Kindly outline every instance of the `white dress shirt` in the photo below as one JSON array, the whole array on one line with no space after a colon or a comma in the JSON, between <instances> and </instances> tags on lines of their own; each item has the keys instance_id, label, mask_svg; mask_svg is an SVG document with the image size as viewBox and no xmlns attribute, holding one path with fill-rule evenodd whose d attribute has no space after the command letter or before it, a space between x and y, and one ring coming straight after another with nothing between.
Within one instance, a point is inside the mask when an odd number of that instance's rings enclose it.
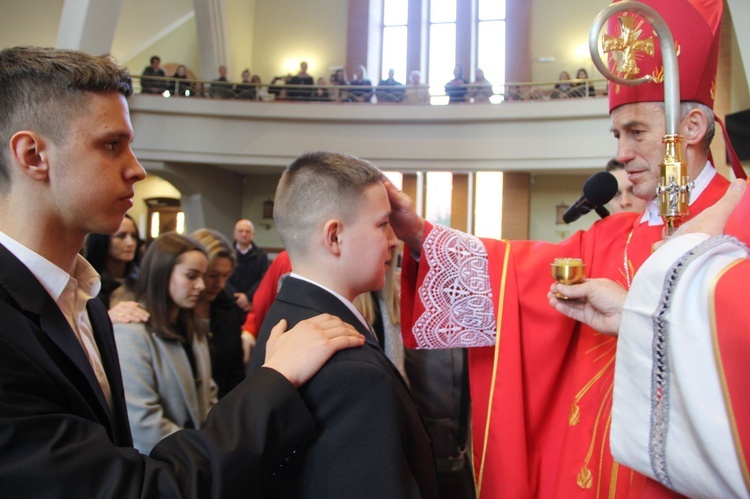
<instances>
[{"instance_id":1,"label":"white dress shirt","mask_svg":"<svg viewBox=\"0 0 750 499\"><path fill-rule=\"evenodd\" d=\"M81 255L77 255L73 276L32 250L0 231L0 242L30 270L56 303L67 320L83 349L91 365L95 375L111 408L112 404L111 389L101 361L101 356L94 338L90 321L86 309L87 302L99 293L101 286L100 276Z\"/></svg>"}]
</instances>

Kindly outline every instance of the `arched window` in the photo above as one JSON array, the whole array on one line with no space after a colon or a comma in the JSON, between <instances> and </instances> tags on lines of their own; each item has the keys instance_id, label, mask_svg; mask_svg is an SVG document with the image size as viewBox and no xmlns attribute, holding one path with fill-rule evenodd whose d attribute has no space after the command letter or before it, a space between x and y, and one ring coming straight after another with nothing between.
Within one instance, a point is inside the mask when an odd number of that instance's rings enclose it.
<instances>
[{"instance_id":1,"label":"arched window","mask_svg":"<svg viewBox=\"0 0 750 499\"><path fill-rule=\"evenodd\" d=\"M387 79L389 70L394 69L394 79L405 84L407 80L407 43L408 21L408 2L401 0L384 0L382 46L381 80Z\"/></svg>"},{"instance_id":2,"label":"arched window","mask_svg":"<svg viewBox=\"0 0 750 499\"><path fill-rule=\"evenodd\" d=\"M444 84L452 79L455 65L460 63L457 57L457 0L427 0L429 4L429 20L428 24L429 36L429 44L428 48L429 60L427 71L427 82L430 86L430 95L442 95ZM438 99L436 102L434 98L432 103L448 103L446 99Z\"/></svg>"},{"instance_id":3,"label":"arched window","mask_svg":"<svg viewBox=\"0 0 750 499\"><path fill-rule=\"evenodd\" d=\"M495 94L504 92L502 84L506 81L506 4L505 0L478 0L478 13L476 21L477 31L477 67L482 69L486 79L493 83L493 90Z\"/></svg>"},{"instance_id":4,"label":"arched window","mask_svg":"<svg viewBox=\"0 0 750 499\"><path fill-rule=\"evenodd\" d=\"M483 69L487 79L493 83L495 92L501 92L506 78L506 0L370 0L382 9L382 44L377 47L368 47L370 51L375 50L380 52L380 70L382 78L386 78L389 69L394 69L396 79L405 83L409 71L420 70L425 76L432 95L444 95L444 84L453 79L453 71L456 64L460 64L464 69L463 77L470 82L474 80L474 70L478 67ZM448 99L433 98L433 103L442 103Z\"/></svg>"}]
</instances>

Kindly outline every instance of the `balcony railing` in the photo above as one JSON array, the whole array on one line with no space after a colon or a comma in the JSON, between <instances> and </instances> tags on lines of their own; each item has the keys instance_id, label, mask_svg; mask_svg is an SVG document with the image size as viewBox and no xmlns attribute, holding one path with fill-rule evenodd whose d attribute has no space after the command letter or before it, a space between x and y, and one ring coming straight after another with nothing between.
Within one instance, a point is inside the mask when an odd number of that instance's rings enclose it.
<instances>
[{"instance_id":1,"label":"balcony railing","mask_svg":"<svg viewBox=\"0 0 750 499\"><path fill-rule=\"evenodd\" d=\"M451 102L480 104L525 101L552 100L606 96L607 86L605 79L529 82L511 82L499 85L469 84L452 87L448 95L443 87L433 87L426 85L381 85L377 86L363 85L297 85L277 81L270 84L263 84L240 82L226 82L178 78L144 77L133 75L137 92L165 97L182 97L284 102L308 102L430 105L447 104L452 95Z\"/></svg>"}]
</instances>

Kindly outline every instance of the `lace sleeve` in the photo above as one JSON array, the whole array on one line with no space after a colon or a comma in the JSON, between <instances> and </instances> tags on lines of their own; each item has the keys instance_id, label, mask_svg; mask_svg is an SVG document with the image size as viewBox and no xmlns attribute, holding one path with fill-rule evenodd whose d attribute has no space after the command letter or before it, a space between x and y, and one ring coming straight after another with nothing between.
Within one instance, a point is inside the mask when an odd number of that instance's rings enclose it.
<instances>
[{"instance_id":1,"label":"lace sleeve","mask_svg":"<svg viewBox=\"0 0 750 499\"><path fill-rule=\"evenodd\" d=\"M493 346L495 342L496 332L495 310L488 272L488 254L482 242L476 237L450 228L435 226L423 243L424 256L429 268L419 292L419 298L423 303L425 310L414 324L413 334L419 348L435 349L440 348Z\"/></svg>"}]
</instances>

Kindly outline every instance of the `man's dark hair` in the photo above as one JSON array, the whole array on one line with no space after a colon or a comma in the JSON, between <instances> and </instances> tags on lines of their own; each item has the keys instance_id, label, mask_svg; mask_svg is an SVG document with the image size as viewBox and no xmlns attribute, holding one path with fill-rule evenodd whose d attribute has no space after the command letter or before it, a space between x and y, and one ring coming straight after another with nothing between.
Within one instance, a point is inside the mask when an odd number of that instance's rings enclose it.
<instances>
[{"instance_id":1,"label":"man's dark hair","mask_svg":"<svg viewBox=\"0 0 750 499\"><path fill-rule=\"evenodd\" d=\"M158 56L155 55L150 58L150 64L153 64L154 60L160 62L161 60L159 56Z\"/></svg>"},{"instance_id":2,"label":"man's dark hair","mask_svg":"<svg viewBox=\"0 0 750 499\"><path fill-rule=\"evenodd\" d=\"M625 165L615 159L611 159L607 164L605 168L605 171L610 172L621 169L625 169Z\"/></svg>"},{"instance_id":3,"label":"man's dark hair","mask_svg":"<svg viewBox=\"0 0 750 499\"><path fill-rule=\"evenodd\" d=\"M87 103L86 92L118 92L127 97L133 93L132 80L127 69L119 66L110 55L95 56L79 51L34 47L14 47L0 51L0 142L5 147L0 154L0 194L8 191L10 182L10 167L7 146L12 136L18 131L27 130L40 134L58 144L62 144L67 136L68 123L84 111Z\"/></svg>"}]
</instances>

